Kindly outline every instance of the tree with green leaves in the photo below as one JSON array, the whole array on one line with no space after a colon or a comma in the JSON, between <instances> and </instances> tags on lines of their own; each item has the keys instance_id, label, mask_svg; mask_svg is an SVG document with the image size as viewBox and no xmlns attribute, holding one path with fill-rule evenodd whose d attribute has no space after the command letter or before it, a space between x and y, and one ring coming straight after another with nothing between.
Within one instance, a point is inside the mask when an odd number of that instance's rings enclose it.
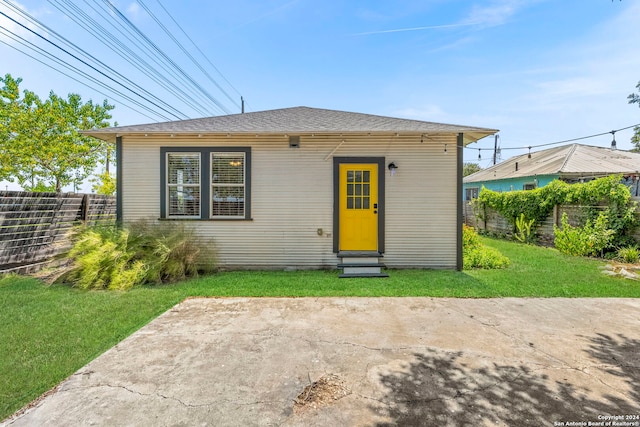
<instances>
[{"instance_id":1,"label":"tree with green leaves","mask_svg":"<svg viewBox=\"0 0 640 427\"><path fill-rule=\"evenodd\" d=\"M78 185L92 173L107 149L106 142L81 134L79 131L109 126L110 112L114 107L105 101L101 104L95 104L90 100L84 104L79 94L69 94L66 99L57 95L52 91L47 99L42 100L33 92L26 90L21 95L19 87L22 79L6 74L0 81L4 85L0 89L0 178L19 183L24 189L41 191L45 190L60 192L63 186L71 184Z\"/></svg>"},{"instance_id":2,"label":"tree with green leaves","mask_svg":"<svg viewBox=\"0 0 640 427\"><path fill-rule=\"evenodd\" d=\"M632 137L631 142L636 146L632 151L640 152L640 126L636 126L634 129L634 134ZM640 108L640 80L636 86L638 93L633 93L628 96L629 104L637 104Z\"/></svg>"},{"instance_id":3,"label":"tree with green leaves","mask_svg":"<svg viewBox=\"0 0 640 427\"><path fill-rule=\"evenodd\" d=\"M481 170L483 170L482 169L479 164L471 162L465 162L463 165L463 177L465 177Z\"/></svg>"}]
</instances>

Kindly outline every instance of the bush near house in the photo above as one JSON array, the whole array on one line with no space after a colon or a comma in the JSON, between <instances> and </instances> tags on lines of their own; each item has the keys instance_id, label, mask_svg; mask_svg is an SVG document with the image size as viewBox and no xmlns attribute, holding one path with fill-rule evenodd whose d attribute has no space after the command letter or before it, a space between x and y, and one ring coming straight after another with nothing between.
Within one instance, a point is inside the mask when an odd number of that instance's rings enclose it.
<instances>
[{"instance_id":1,"label":"bush near house","mask_svg":"<svg viewBox=\"0 0 640 427\"><path fill-rule=\"evenodd\" d=\"M475 229L469 226L463 225L463 263L464 269L488 269L505 268L510 264L509 259L496 249L487 246L481 243L480 239Z\"/></svg>"},{"instance_id":2,"label":"bush near house","mask_svg":"<svg viewBox=\"0 0 640 427\"><path fill-rule=\"evenodd\" d=\"M146 221L140 221L123 228L114 226L110 227L78 227L72 236L73 246L63 257L69 260L70 264L55 282L68 283L83 289L109 289L126 290L139 285L172 282L198 276L199 271L212 271L214 267L213 256L210 250L205 251L201 248L213 248L212 244L199 244L192 231L183 224L170 222L164 223L153 223Z\"/></svg>"}]
</instances>

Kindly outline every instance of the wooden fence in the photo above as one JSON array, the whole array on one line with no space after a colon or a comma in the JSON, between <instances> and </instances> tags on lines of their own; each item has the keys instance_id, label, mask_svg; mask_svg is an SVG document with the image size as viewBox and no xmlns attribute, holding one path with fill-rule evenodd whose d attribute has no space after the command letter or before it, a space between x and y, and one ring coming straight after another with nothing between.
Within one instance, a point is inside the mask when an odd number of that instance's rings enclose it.
<instances>
[{"instance_id":1,"label":"wooden fence","mask_svg":"<svg viewBox=\"0 0 640 427\"><path fill-rule=\"evenodd\" d=\"M560 226L563 213L566 213L570 224L576 226L583 225L584 221L584 207L576 205L561 205L554 207L552 214L541 224L536 227L536 236L539 242L543 244L552 245L554 241L554 225ZM486 209L485 215L486 219L478 218L473 208L469 202L464 202L463 213L464 223L482 230L502 235L512 236L514 229L514 225L498 213L490 209ZM640 242L640 230L636 230L634 237ZM633 198L633 200L640 202L640 198ZM640 207L636 214L640 217ZM606 209L605 205L597 208Z\"/></svg>"},{"instance_id":2,"label":"wooden fence","mask_svg":"<svg viewBox=\"0 0 640 427\"><path fill-rule=\"evenodd\" d=\"M68 233L73 226L83 223L91 225L115 223L116 209L116 197L90 194L0 191L0 273L15 272L21 273L36 271L44 266L56 255L68 247Z\"/></svg>"}]
</instances>

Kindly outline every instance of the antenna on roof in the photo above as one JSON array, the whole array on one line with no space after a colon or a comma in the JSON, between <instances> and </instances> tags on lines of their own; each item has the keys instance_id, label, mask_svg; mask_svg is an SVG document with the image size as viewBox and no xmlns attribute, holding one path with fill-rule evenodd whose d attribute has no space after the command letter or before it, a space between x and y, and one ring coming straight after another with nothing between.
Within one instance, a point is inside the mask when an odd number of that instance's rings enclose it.
<instances>
[{"instance_id":1,"label":"antenna on roof","mask_svg":"<svg viewBox=\"0 0 640 427\"><path fill-rule=\"evenodd\" d=\"M244 114L245 110L244 104L245 106L244 99L241 95L241 113Z\"/></svg>"}]
</instances>

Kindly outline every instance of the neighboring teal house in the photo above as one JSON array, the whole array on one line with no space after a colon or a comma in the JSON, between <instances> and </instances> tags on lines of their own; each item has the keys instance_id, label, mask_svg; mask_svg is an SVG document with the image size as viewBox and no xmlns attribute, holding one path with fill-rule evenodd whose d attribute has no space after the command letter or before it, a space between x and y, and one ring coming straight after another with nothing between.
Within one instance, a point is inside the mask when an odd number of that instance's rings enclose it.
<instances>
[{"instance_id":1,"label":"neighboring teal house","mask_svg":"<svg viewBox=\"0 0 640 427\"><path fill-rule=\"evenodd\" d=\"M629 185L634 196L640 196L639 182L640 178L640 153L636 153L625 151L579 144L572 144L514 157L491 167L477 172L468 176L463 179L463 194L464 200L470 200L477 197L483 186L491 190L501 192L519 190L528 190L544 186L557 178L569 183L584 182L596 178L613 174L622 174L624 182Z\"/></svg>"}]
</instances>

